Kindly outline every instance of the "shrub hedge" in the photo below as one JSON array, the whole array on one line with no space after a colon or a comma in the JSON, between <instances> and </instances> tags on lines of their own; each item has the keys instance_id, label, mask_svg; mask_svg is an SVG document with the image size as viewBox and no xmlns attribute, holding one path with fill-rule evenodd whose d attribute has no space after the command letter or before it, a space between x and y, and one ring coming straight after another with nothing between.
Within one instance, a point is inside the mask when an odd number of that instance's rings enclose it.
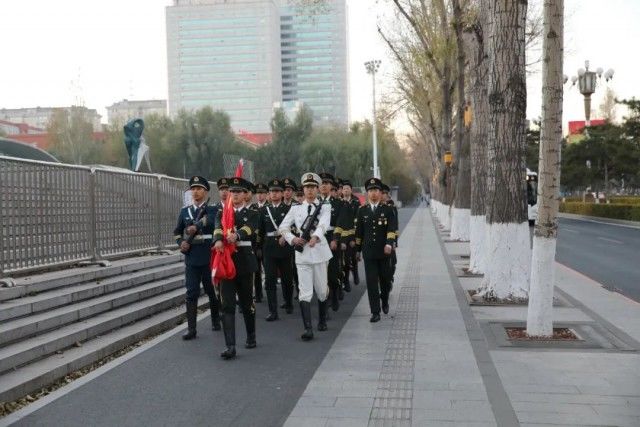
<instances>
[{"instance_id":1,"label":"shrub hedge","mask_svg":"<svg viewBox=\"0 0 640 427\"><path fill-rule=\"evenodd\" d=\"M600 204L576 202L565 202L560 204L560 212L589 216L636 221L640 221L640 204L628 204L618 203Z\"/></svg>"},{"instance_id":2,"label":"shrub hedge","mask_svg":"<svg viewBox=\"0 0 640 427\"><path fill-rule=\"evenodd\" d=\"M626 196L612 196L610 199L611 203L620 204L640 205L640 197Z\"/></svg>"}]
</instances>

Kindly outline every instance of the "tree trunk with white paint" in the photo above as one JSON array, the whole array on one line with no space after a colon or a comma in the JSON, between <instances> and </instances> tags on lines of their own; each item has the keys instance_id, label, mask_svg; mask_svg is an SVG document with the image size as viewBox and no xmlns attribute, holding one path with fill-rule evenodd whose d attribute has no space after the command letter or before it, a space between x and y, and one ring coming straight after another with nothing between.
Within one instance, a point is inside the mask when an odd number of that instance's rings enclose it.
<instances>
[{"instance_id":1,"label":"tree trunk with white paint","mask_svg":"<svg viewBox=\"0 0 640 427\"><path fill-rule=\"evenodd\" d=\"M489 64L488 85L489 107L487 197L486 219L489 229L488 260L481 294L501 299L524 298L528 297L531 256L526 196L525 135L526 108L525 39L527 0L492 0L493 24L488 42Z\"/></svg>"},{"instance_id":2,"label":"tree trunk with white paint","mask_svg":"<svg viewBox=\"0 0 640 427\"><path fill-rule=\"evenodd\" d=\"M465 81L465 53L463 35L463 14L460 0L452 0L454 18L453 23L456 41L456 90L457 94L456 109L456 132L454 156L454 163L456 175L455 184L455 197L453 203L450 240L469 241L470 225L470 171L468 131L465 127L464 118L466 104Z\"/></svg>"},{"instance_id":3,"label":"tree trunk with white paint","mask_svg":"<svg viewBox=\"0 0 640 427\"><path fill-rule=\"evenodd\" d=\"M544 7L543 73L541 134L538 176L538 219L535 227L531 271L531 284L527 320L527 335L552 337L553 327L552 318L556 244L557 239L560 177L560 150L562 137L563 69L563 44L564 24L563 20L564 0L545 0Z\"/></svg>"},{"instance_id":4,"label":"tree trunk with white paint","mask_svg":"<svg viewBox=\"0 0 640 427\"><path fill-rule=\"evenodd\" d=\"M485 215L486 201L487 149L488 104L487 87L488 59L486 49L487 38L489 34L490 0L481 0L477 14L476 22L471 26L465 37L469 61L470 87L472 119L470 131L471 190L470 235L470 249L469 272L479 274L484 272L486 263L485 258L488 249L486 245L486 219Z\"/></svg>"}]
</instances>

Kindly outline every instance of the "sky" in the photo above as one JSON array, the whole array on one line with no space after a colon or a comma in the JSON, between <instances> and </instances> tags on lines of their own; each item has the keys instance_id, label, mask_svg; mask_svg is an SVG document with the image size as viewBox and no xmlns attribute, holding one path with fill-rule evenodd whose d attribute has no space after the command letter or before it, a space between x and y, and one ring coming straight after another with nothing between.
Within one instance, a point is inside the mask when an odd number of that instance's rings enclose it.
<instances>
[{"instance_id":1,"label":"sky","mask_svg":"<svg viewBox=\"0 0 640 427\"><path fill-rule=\"evenodd\" d=\"M40 106L65 106L81 102L88 107L96 108L106 122L106 106L123 99L167 99L165 8L172 0L28 0L0 1L0 38L3 42L0 58L0 108L14 108ZM565 0L565 75L574 76L587 58L593 68L614 68L615 75L612 81L601 86L593 97L593 105L596 111L606 86L612 87L619 98L640 97L640 87L635 80L640 74L640 57L635 50L640 39L640 0ZM378 77L379 91L382 97L392 89L394 68L390 57L376 31L376 21L388 13L390 0L347 0L349 15L349 43L350 117L352 121L371 118L371 83L363 64L367 59L380 59L383 63ZM564 121L584 119L583 99L576 87L567 86L564 101ZM528 76L528 119L540 117L541 93L541 74L537 72ZM399 122L400 131L407 130Z\"/></svg>"}]
</instances>

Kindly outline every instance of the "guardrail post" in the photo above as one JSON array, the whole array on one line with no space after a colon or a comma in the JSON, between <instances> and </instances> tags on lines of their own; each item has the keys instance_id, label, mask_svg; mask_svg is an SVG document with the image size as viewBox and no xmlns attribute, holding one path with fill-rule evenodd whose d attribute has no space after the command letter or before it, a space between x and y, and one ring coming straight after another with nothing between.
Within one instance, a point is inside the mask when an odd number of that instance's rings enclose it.
<instances>
[{"instance_id":1,"label":"guardrail post","mask_svg":"<svg viewBox=\"0 0 640 427\"><path fill-rule=\"evenodd\" d=\"M162 177L158 176L155 183L155 198L154 202L155 218L155 225L156 235L157 251L163 251L162 234L162 223L161 200L160 202L161 194L161 183Z\"/></svg>"},{"instance_id":2,"label":"guardrail post","mask_svg":"<svg viewBox=\"0 0 640 427\"><path fill-rule=\"evenodd\" d=\"M89 175L89 216L90 220L89 241L91 258L92 262L98 261L101 257L98 253L97 240L97 223L96 200L96 172L94 168L92 168Z\"/></svg>"},{"instance_id":3,"label":"guardrail post","mask_svg":"<svg viewBox=\"0 0 640 427\"><path fill-rule=\"evenodd\" d=\"M110 261L102 259L101 254L99 253L97 241L97 207L96 184L96 172L95 168L91 168L89 176L89 220L90 224L89 231L89 252L91 255L91 260L87 262L82 262L78 265L87 265L96 264L106 268L111 265Z\"/></svg>"}]
</instances>

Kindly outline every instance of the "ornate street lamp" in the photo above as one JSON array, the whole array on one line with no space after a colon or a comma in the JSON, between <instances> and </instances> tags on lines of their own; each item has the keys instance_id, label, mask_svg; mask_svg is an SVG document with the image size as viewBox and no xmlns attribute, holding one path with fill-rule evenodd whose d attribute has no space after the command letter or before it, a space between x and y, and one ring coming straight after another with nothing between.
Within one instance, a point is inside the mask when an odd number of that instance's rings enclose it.
<instances>
[{"instance_id":1,"label":"ornate street lamp","mask_svg":"<svg viewBox=\"0 0 640 427\"><path fill-rule=\"evenodd\" d=\"M379 69L381 62L380 60L373 60L365 62L365 67L369 75L370 73L372 77L373 93L373 120L372 124L373 130L372 134L373 152L373 173L375 178L380 178L380 171L378 166L377 145L376 107L375 76Z\"/></svg>"},{"instance_id":2,"label":"ornate street lamp","mask_svg":"<svg viewBox=\"0 0 640 427\"><path fill-rule=\"evenodd\" d=\"M610 69L603 73L603 68L599 68L595 71L589 71L589 63L588 59L585 63L585 68L580 68L577 72L578 75L571 78L572 86L575 86L577 81L579 89L584 98L585 119L585 127L590 127L591 102L591 95L595 92L598 81L603 75L607 82L613 78L614 70ZM569 77L565 76L565 84L567 81Z\"/></svg>"}]
</instances>

